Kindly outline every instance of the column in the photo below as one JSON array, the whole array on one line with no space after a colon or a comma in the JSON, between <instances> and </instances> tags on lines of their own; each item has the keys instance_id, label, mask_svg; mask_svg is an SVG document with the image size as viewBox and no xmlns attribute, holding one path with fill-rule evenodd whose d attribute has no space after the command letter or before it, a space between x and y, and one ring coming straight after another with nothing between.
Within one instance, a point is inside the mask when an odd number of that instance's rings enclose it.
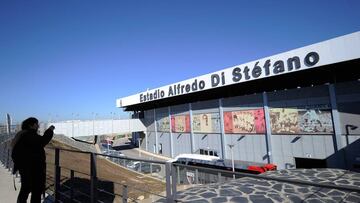
<instances>
[{"instance_id":1,"label":"column","mask_svg":"<svg viewBox=\"0 0 360 203\"><path fill-rule=\"evenodd\" d=\"M266 139L266 143L268 163L273 163L272 149L271 142L271 131L270 118L270 114L268 104L267 92L263 92L263 101L264 111L265 119L266 131L265 135Z\"/></svg>"},{"instance_id":2,"label":"column","mask_svg":"<svg viewBox=\"0 0 360 203\"><path fill-rule=\"evenodd\" d=\"M222 99L219 99L219 112L220 122L221 138L221 158L224 159L229 158L227 157L226 156L225 150L226 146L225 131L224 125L223 110L223 108Z\"/></svg>"}]
</instances>

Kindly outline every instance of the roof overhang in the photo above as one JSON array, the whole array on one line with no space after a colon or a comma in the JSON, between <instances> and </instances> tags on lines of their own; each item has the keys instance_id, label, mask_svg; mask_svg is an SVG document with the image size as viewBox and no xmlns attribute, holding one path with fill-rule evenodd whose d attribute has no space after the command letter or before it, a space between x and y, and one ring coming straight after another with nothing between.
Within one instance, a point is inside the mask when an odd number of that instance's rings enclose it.
<instances>
[{"instance_id":1,"label":"roof overhang","mask_svg":"<svg viewBox=\"0 0 360 203\"><path fill-rule=\"evenodd\" d=\"M175 105L185 103L247 94L251 94L279 89L288 89L293 87L331 83L342 80L359 79L359 68L360 50L360 32L350 34L276 55L257 60L244 64L228 68L215 72L143 92L123 98L117 100L117 107L125 108L126 111L138 111L165 106Z\"/></svg>"}]
</instances>

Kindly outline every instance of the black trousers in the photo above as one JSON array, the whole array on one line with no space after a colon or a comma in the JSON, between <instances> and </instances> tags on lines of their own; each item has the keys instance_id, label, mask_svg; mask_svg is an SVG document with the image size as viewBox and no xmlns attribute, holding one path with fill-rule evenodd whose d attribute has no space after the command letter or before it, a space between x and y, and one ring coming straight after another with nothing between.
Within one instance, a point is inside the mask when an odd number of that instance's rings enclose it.
<instances>
[{"instance_id":1,"label":"black trousers","mask_svg":"<svg viewBox=\"0 0 360 203\"><path fill-rule=\"evenodd\" d=\"M19 169L19 171L21 178L21 188L17 199L17 203L26 203L28 197L31 192L31 203L40 203L41 201L41 194L43 193L45 186L45 167L38 167L30 166L27 168L23 168Z\"/></svg>"}]
</instances>

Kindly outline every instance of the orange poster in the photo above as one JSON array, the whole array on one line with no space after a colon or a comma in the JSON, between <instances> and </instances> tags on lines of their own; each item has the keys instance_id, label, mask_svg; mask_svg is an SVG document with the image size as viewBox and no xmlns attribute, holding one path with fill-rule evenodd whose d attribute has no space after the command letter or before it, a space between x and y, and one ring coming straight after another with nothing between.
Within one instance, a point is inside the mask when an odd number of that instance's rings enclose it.
<instances>
[{"instance_id":1,"label":"orange poster","mask_svg":"<svg viewBox=\"0 0 360 203\"><path fill-rule=\"evenodd\" d=\"M257 133L260 134L265 133L265 126L264 113L263 109L259 109L255 110L248 110L229 112L224 112L224 119L225 133L248 133L253 134Z\"/></svg>"},{"instance_id":2,"label":"orange poster","mask_svg":"<svg viewBox=\"0 0 360 203\"><path fill-rule=\"evenodd\" d=\"M172 132L190 132L190 116L188 115L182 115L178 116L173 116L171 117L172 123Z\"/></svg>"}]
</instances>

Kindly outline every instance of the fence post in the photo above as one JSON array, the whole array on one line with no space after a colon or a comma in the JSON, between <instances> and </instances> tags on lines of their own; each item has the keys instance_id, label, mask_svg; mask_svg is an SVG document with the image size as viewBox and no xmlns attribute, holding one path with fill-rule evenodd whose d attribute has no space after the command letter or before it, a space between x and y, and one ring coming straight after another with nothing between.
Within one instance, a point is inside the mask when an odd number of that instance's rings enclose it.
<instances>
[{"instance_id":1,"label":"fence post","mask_svg":"<svg viewBox=\"0 0 360 203\"><path fill-rule=\"evenodd\" d=\"M127 203L127 202L128 196L127 198L128 190L127 185L123 185L122 197L123 203Z\"/></svg>"},{"instance_id":2,"label":"fence post","mask_svg":"<svg viewBox=\"0 0 360 203\"><path fill-rule=\"evenodd\" d=\"M166 162L165 166L165 170L166 184L166 197L167 201L165 202L173 202L173 200L171 192L171 167L172 167L170 162Z\"/></svg>"},{"instance_id":3,"label":"fence post","mask_svg":"<svg viewBox=\"0 0 360 203\"><path fill-rule=\"evenodd\" d=\"M74 196L74 180L75 182L74 177L74 170L71 170L70 173L71 186L70 187L70 202L73 202Z\"/></svg>"},{"instance_id":4,"label":"fence post","mask_svg":"<svg viewBox=\"0 0 360 203\"><path fill-rule=\"evenodd\" d=\"M195 169L195 183L198 184L199 184L199 174L198 169Z\"/></svg>"},{"instance_id":5,"label":"fence post","mask_svg":"<svg viewBox=\"0 0 360 203\"><path fill-rule=\"evenodd\" d=\"M175 174L180 172L176 170L180 167L176 167L172 165L171 173L172 181L172 197L173 201L176 201L177 189L177 175L178 174Z\"/></svg>"},{"instance_id":6,"label":"fence post","mask_svg":"<svg viewBox=\"0 0 360 203\"><path fill-rule=\"evenodd\" d=\"M54 187L55 193L55 202L59 202L60 198L60 192L59 194L60 186L60 177L61 169L59 165L59 148L56 148L55 151L55 174L54 178L55 178L54 182L56 183L54 185L55 189Z\"/></svg>"},{"instance_id":7,"label":"fence post","mask_svg":"<svg viewBox=\"0 0 360 203\"><path fill-rule=\"evenodd\" d=\"M6 166L9 171L10 171L10 149L7 149L7 162Z\"/></svg>"},{"instance_id":8,"label":"fence post","mask_svg":"<svg viewBox=\"0 0 360 203\"><path fill-rule=\"evenodd\" d=\"M90 165L91 172L90 170L90 175L91 181L90 179L91 185L91 203L96 203L97 201L97 182L96 165L96 155L93 153L91 153L90 156Z\"/></svg>"},{"instance_id":9,"label":"fence post","mask_svg":"<svg viewBox=\"0 0 360 203\"><path fill-rule=\"evenodd\" d=\"M4 144L2 144L2 151L1 156L1 160L5 167L5 155L6 149Z\"/></svg>"},{"instance_id":10,"label":"fence post","mask_svg":"<svg viewBox=\"0 0 360 203\"><path fill-rule=\"evenodd\" d=\"M177 179L177 184L180 184L180 167L178 166L176 167Z\"/></svg>"}]
</instances>

